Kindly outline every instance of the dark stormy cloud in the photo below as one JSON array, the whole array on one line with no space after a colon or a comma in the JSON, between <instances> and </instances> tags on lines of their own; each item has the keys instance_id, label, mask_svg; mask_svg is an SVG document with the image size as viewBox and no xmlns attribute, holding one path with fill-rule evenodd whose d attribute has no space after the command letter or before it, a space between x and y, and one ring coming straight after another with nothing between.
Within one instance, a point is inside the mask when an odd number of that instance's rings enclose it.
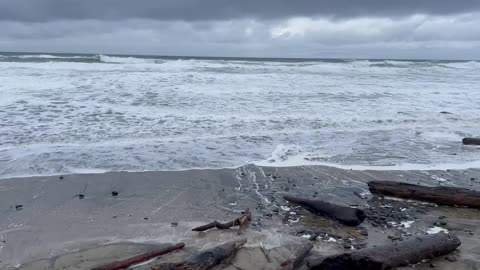
<instances>
[{"instance_id":1,"label":"dark stormy cloud","mask_svg":"<svg viewBox=\"0 0 480 270\"><path fill-rule=\"evenodd\" d=\"M480 58L480 0L453 1L449 0L406 0L400 1L378 0L338 0L334 1L310 0L134 0L0 0L0 51L41 51L177 55L252 56L287 57L342 57L409 58Z\"/></svg>"},{"instance_id":2,"label":"dark stormy cloud","mask_svg":"<svg viewBox=\"0 0 480 270\"><path fill-rule=\"evenodd\" d=\"M403 0L399 1L383 0L250 0L100 0L0 0L0 18L5 20L38 21L61 19L91 19L110 20L134 18L143 18L161 20L217 20L242 18L273 19L295 16L315 16L322 15L342 18L356 16L400 16L420 13L425 14L442 15L476 11L480 9L480 0L463 0L459 1L445 0Z\"/></svg>"}]
</instances>

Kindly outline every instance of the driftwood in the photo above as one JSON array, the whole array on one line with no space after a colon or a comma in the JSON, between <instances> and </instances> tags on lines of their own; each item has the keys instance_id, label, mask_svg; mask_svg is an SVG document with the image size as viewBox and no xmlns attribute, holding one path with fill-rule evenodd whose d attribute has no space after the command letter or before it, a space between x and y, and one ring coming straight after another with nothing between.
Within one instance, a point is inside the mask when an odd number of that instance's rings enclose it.
<instances>
[{"instance_id":1,"label":"driftwood","mask_svg":"<svg viewBox=\"0 0 480 270\"><path fill-rule=\"evenodd\" d=\"M430 187L422 186L399 182L381 181L372 181L368 183L371 193L379 195L396 197L430 202L442 205L451 205L466 206L474 208L480 208L480 192L472 190L454 187L444 187L446 186Z\"/></svg>"},{"instance_id":2,"label":"driftwood","mask_svg":"<svg viewBox=\"0 0 480 270\"><path fill-rule=\"evenodd\" d=\"M292 203L297 204L315 214L328 217L338 221L343 224L350 226L356 226L363 222L366 216L366 214L360 209L337 205L322 201L318 200L312 200L294 197L285 194L284 199Z\"/></svg>"},{"instance_id":3,"label":"driftwood","mask_svg":"<svg viewBox=\"0 0 480 270\"><path fill-rule=\"evenodd\" d=\"M224 244L202 252L188 260L178 263L165 263L161 264L151 267L152 270L206 270L218 265L235 254L235 252L247 242L247 238L243 238L238 240L229 242Z\"/></svg>"},{"instance_id":4,"label":"driftwood","mask_svg":"<svg viewBox=\"0 0 480 270\"><path fill-rule=\"evenodd\" d=\"M186 245L183 242L178 244L174 245L150 252L135 256L122 261L118 261L102 266L91 269L93 270L116 270L125 269L135 264L141 263L160 256L182 248Z\"/></svg>"},{"instance_id":5,"label":"driftwood","mask_svg":"<svg viewBox=\"0 0 480 270\"><path fill-rule=\"evenodd\" d=\"M384 270L416 263L426 259L430 259L439 256L447 254L455 250L461 243L457 237L443 233L416 237L402 242L398 242L383 246L379 246L343 254L330 256L322 260L308 262L309 270Z\"/></svg>"},{"instance_id":6,"label":"driftwood","mask_svg":"<svg viewBox=\"0 0 480 270\"><path fill-rule=\"evenodd\" d=\"M224 229L228 229L235 226L239 226L245 224L250 221L251 221L251 211L247 208L246 210L242 212L242 215L238 218L232 221L224 223L221 223L217 221L214 221L208 224L192 229L192 231L204 231L208 230L212 228L217 228L222 230Z\"/></svg>"},{"instance_id":7,"label":"driftwood","mask_svg":"<svg viewBox=\"0 0 480 270\"><path fill-rule=\"evenodd\" d=\"M480 145L480 138L464 138L462 141L464 145Z\"/></svg>"},{"instance_id":8,"label":"driftwood","mask_svg":"<svg viewBox=\"0 0 480 270\"><path fill-rule=\"evenodd\" d=\"M313 244L309 242L304 242L306 243L301 244L299 248L284 262L281 265L281 270L291 270L295 269L299 267L301 263L305 258L313 247Z\"/></svg>"}]
</instances>

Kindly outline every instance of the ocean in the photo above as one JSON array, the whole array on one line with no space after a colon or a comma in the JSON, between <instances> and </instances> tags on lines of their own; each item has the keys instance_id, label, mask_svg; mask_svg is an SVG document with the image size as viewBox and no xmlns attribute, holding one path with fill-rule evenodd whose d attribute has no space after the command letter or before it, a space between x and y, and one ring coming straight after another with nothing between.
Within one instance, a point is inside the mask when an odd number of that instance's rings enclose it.
<instances>
[{"instance_id":1,"label":"ocean","mask_svg":"<svg viewBox=\"0 0 480 270\"><path fill-rule=\"evenodd\" d=\"M435 169L480 167L480 148L462 146L461 139L467 136L480 136L480 61L380 60L340 59L272 59L173 57L61 54L0 53L0 178L27 176L114 171L185 170L195 168L222 168L239 166L250 163L267 166L325 165L357 169Z\"/></svg>"}]
</instances>

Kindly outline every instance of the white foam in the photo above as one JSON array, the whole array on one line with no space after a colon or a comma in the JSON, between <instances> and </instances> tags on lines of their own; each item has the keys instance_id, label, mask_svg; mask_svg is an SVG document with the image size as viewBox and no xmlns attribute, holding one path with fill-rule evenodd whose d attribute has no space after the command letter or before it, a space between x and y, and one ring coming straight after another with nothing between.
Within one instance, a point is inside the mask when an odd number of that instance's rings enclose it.
<instances>
[{"instance_id":1,"label":"white foam","mask_svg":"<svg viewBox=\"0 0 480 270\"><path fill-rule=\"evenodd\" d=\"M448 230L444 228L436 226L435 226L431 228L429 228L427 229L426 233L431 234L435 234L443 232L444 233L448 233Z\"/></svg>"},{"instance_id":2,"label":"white foam","mask_svg":"<svg viewBox=\"0 0 480 270\"><path fill-rule=\"evenodd\" d=\"M100 55L100 60L105 63L109 63L126 64L140 64L151 63L155 63L155 59L142 58L134 57L126 57L114 56Z\"/></svg>"},{"instance_id":3,"label":"white foam","mask_svg":"<svg viewBox=\"0 0 480 270\"><path fill-rule=\"evenodd\" d=\"M313 161L308 161L302 156L295 156L283 161L277 162L272 162L269 160L250 162L253 164L258 166L269 167L287 167L306 166L310 166L314 165L331 167L348 170L357 170L361 171L370 170L384 171L391 170L419 170L423 171L428 170L445 170L449 169L454 170L464 170L474 168L480 168L480 161L474 161L456 164L455 163L435 164L416 164L406 163L397 165L387 166L380 166L358 165L346 165L333 163Z\"/></svg>"},{"instance_id":4,"label":"white foam","mask_svg":"<svg viewBox=\"0 0 480 270\"><path fill-rule=\"evenodd\" d=\"M476 69L477 62L452 63L471 66L467 69L440 67L442 63L419 63L412 61L284 61L208 60L202 59L176 60L122 56L45 55L23 55L23 61L0 62L0 142L0 177L68 174L81 168L105 171L156 171L210 168L235 168L250 162L263 166L294 166L319 165L358 170L463 169L480 167L477 148L461 146L461 136L477 136L478 129L473 123L479 122L478 109L479 92L472 91L480 78L480 68ZM73 58L96 57L102 61L36 61L28 62L28 57L69 57ZM448 110L452 115L439 114Z\"/></svg>"}]
</instances>

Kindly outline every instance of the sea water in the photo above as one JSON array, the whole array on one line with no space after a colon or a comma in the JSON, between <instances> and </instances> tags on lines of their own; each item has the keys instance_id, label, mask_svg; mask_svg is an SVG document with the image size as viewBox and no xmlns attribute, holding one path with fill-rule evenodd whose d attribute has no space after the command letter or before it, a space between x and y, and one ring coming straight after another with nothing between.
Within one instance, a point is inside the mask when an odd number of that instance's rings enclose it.
<instances>
[{"instance_id":1,"label":"sea water","mask_svg":"<svg viewBox=\"0 0 480 270\"><path fill-rule=\"evenodd\" d=\"M249 163L270 166L286 166L318 164L360 169L412 168L416 169L480 167L480 149L461 145L462 136L480 136L480 61L368 60L342 59L257 59L51 54L0 53L0 178L21 176L112 171L178 170L196 168L219 168L240 166Z\"/></svg>"}]
</instances>

